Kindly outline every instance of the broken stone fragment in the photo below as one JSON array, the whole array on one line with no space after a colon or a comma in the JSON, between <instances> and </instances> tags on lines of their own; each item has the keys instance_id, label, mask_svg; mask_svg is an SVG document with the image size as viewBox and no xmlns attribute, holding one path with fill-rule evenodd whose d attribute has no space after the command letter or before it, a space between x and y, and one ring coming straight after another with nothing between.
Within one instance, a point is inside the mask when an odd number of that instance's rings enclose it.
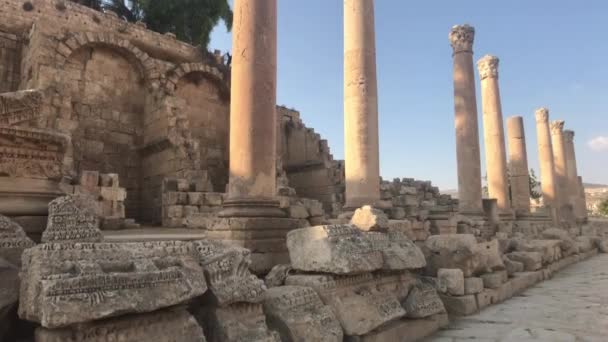
<instances>
[{"instance_id":1,"label":"broken stone fragment","mask_svg":"<svg viewBox=\"0 0 608 342\"><path fill-rule=\"evenodd\" d=\"M446 312L443 304L434 287L431 285L422 281L418 281L412 289L406 299L402 301L402 305L406 311L408 318L421 318L428 317L435 314Z\"/></svg>"},{"instance_id":2,"label":"broken stone fragment","mask_svg":"<svg viewBox=\"0 0 608 342\"><path fill-rule=\"evenodd\" d=\"M468 277L470 278L465 278L464 281L465 295L477 294L483 291L484 287L483 279L482 278L474 277Z\"/></svg>"},{"instance_id":3,"label":"broken stone fragment","mask_svg":"<svg viewBox=\"0 0 608 342\"><path fill-rule=\"evenodd\" d=\"M427 271L429 275L436 275L438 270L442 268L452 269L457 268L462 270L465 277L470 277L475 275L486 268L481 262L480 252L478 247L476 238L472 235L468 234L446 234L444 235L434 235L429 237L425 242L423 250L426 258L427 266Z\"/></svg>"},{"instance_id":4,"label":"broken stone fragment","mask_svg":"<svg viewBox=\"0 0 608 342\"><path fill-rule=\"evenodd\" d=\"M494 240L487 242L480 242L477 247L481 258L481 263L485 268L485 272L490 272L498 270L504 270L505 266L502 260L502 254L500 250L499 240L494 239Z\"/></svg>"},{"instance_id":5,"label":"broken stone fragment","mask_svg":"<svg viewBox=\"0 0 608 342\"><path fill-rule=\"evenodd\" d=\"M383 262L382 253L374 248L369 238L353 225L331 225L303 228L290 231L287 235L287 247L293 268L302 271L342 274L353 274L370 272L382 268Z\"/></svg>"},{"instance_id":6,"label":"broken stone fragment","mask_svg":"<svg viewBox=\"0 0 608 342\"><path fill-rule=\"evenodd\" d=\"M389 221L387 216L382 210L376 209L368 205L367 205L360 208L356 209L351 219L350 223L354 225L358 228L364 231L380 231L387 230L389 226Z\"/></svg>"},{"instance_id":7,"label":"broken stone fragment","mask_svg":"<svg viewBox=\"0 0 608 342\"><path fill-rule=\"evenodd\" d=\"M28 238L25 232L21 226L7 217L0 214L0 258L4 258L9 263L19 267L21 264L21 257L23 250L34 246L34 242Z\"/></svg>"},{"instance_id":8,"label":"broken stone fragment","mask_svg":"<svg viewBox=\"0 0 608 342\"><path fill-rule=\"evenodd\" d=\"M543 264L550 264L562 258L561 240L517 240L515 247L515 251L530 252L539 252L542 256L542 260Z\"/></svg>"},{"instance_id":9,"label":"broken stone fragment","mask_svg":"<svg viewBox=\"0 0 608 342\"><path fill-rule=\"evenodd\" d=\"M209 306L204 306L196 316L198 321L204 328L208 342L242 342L246 341L275 342L281 342L281 338L277 332L270 330L267 326L262 304L246 303L236 303L225 307Z\"/></svg>"},{"instance_id":10,"label":"broken stone fragment","mask_svg":"<svg viewBox=\"0 0 608 342\"><path fill-rule=\"evenodd\" d=\"M541 236L545 239L560 240L561 242L560 246L564 256L568 256L573 254L578 253L578 246L574 240L570 237L567 231L557 228L551 228L543 231Z\"/></svg>"},{"instance_id":11,"label":"broken stone fragment","mask_svg":"<svg viewBox=\"0 0 608 342\"><path fill-rule=\"evenodd\" d=\"M535 252L513 252L505 255L511 260L522 263L524 266L525 271L535 271L542 268L542 257L541 253Z\"/></svg>"},{"instance_id":12,"label":"broken stone fragment","mask_svg":"<svg viewBox=\"0 0 608 342\"><path fill-rule=\"evenodd\" d=\"M523 272L524 270L524 264L510 259L506 256L503 256L503 261L505 265L508 275L511 276L518 272Z\"/></svg>"},{"instance_id":13,"label":"broken stone fragment","mask_svg":"<svg viewBox=\"0 0 608 342\"><path fill-rule=\"evenodd\" d=\"M96 204L92 197L84 195L67 195L56 199L50 202L48 206L49 210L48 221L46 228L42 235L42 242L98 242L102 241L103 237L99 227L99 220L94 210Z\"/></svg>"},{"instance_id":14,"label":"broken stone fragment","mask_svg":"<svg viewBox=\"0 0 608 342\"><path fill-rule=\"evenodd\" d=\"M591 251L595 246L594 239L588 236L577 236L575 240L576 243L580 252L583 253Z\"/></svg>"},{"instance_id":15,"label":"broken stone fragment","mask_svg":"<svg viewBox=\"0 0 608 342\"><path fill-rule=\"evenodd\" d=\"M459 296L465 294L464 273L459 269L439 269L437 276L438 282L443 285L440 285L440 288L445 288L447 294Z\"/></svg>"},{"instance_id":16,"label":"broken stone fragment","mask_svg":"<svg viewBox=\"0 0 608 342\"><path fill-rule=\"evenodd\" d=\"M144 313L184 303L203 294L207 289L202 269L190 243L178 241L161 241L140 243L65 243L43 244L26 250L23 255L19 308L19 316L24 319L40 323L43 327L54 328L132 313Z\"/></svg>"},{"instance_id":17,"label":"broken stone fragment","mask_svg":"<svg viewBox=\"0 0 608 342\"><path fill-rule=\"evenodd\" d=\"M426 263L424 255L418 246L417 246L403 233L396 231L392 231L388 233L374 232L364 232L371 242L374 248L382 253L384 262L382 269L387 270L397 270L416 269L425 267Z\"/></svg>"},{"instance_id":18,"label":"broken stone fragment","mask_svg":"<svg viewBox=\"0 0 608 342\"><path fill-rule=\"evenodd\" d=\"M266 276L264 281L267 288L270 288L284 285L286 279L292 269L291 264L281 264L273 267L270 271Z\"/></svg>"},{"instance_id":19,"label":"broken stone fragment","mask_svg":"<svg viewBox=\"0 0 608 342\"><path fill-rule=\"evenodd\" d=\"M282 341L309 341L332 342L341 342L343 339L343 333L339 322L329 306L325 305L314 290L310 287L294 286L281 286L269 289L265 294L264 305L264 310L267 317L269 327L279 332Z\"/></svg>"},{"instance_id":20,"label":"broken stone fragment","mask_svg":"<svg viewBox=\"0 0 608 342\"><path fill-rule=\"evenodd\" d=\"M503 283L505 283L508 279L508 275L506 269L501 271L497 271L490 273L483 274L480 276L483 281L484 288L497 289L501 287Z\"/></svg>"}]
</instances>

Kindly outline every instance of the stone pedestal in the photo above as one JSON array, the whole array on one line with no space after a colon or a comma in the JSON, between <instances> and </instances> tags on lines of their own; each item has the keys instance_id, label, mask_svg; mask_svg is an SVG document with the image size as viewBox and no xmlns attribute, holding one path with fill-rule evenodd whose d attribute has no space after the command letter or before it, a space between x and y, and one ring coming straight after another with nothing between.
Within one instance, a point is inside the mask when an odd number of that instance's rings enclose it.
<instances>
[{"instance_id":1,"label":"stone pedestal","mask_svg":"<svg viewBox=\"0 0 608 342\"><path fill-rule=\"evenodd\" d=\"M558 213L562 217L567 214L563 211L571 211L571 207L569 205L569 192L567 179L566 158L563 130L564 126L564 121L560 120L550 122L551 139L553 151L554 169L556 184L556 205L558 209Z\"/></svg>"},{"instance_id":2,"label":"stone pedestal","mask_svg":"<svg viewBox=\"0 0 608 342\"><path fill-rule=\"evenodd\" d=\"M530 212L530 188L525 133L522 116L515 116L507 119L507 129L509 152L510 180L511 192L511 199L512 207L516 212L525 214Z\"/></svg>"},{"instance_id":3,"label":"stone pedestal","mask_svg":"<svg viewBox=\"0 0 608 342\"><path fill-rule=\"evenodd\" d=\"M449 38L453 51L454 73L454 96L458 178L460 211L464 213L482 213L482 196L479 139L473 58L473 45L475 32L474 28L468 25L457 25L450 30Z\"/></svg>"},{"instance_id":4,"label":"stone pedestal","mask_svg":"<svg viewBox=\"0 0 608 342\"><path fill-rule=\"evenodd\" d=\"M489 197L497 199L497 206L500 211L507 211L510 209L509 188L507 174L506 152L501 102L498 81L498 73L499 59L494 56L487 55L479 60L477 64L481 81L482 107L486 162L487 180Z\"/></svg>"},{"instance_id":5,"label":"stone pedestal","mask_svg":"<svg viewBox=\"0 0 608 342\"><path fill-rule=\"evenodd\" d=\"M345 154L346 208L352 209L366 205L373 205L380 199L379 184L380 177L379 172L378 106L376 68L375 34L374 23L374 0L344 0L344 107L345 129Z\"/></svg>"},{"instance_id":6,"label":"stone pedestal","mask_svg":"<svg viewBox=\"0 0 608 342\"><path fill-rule=\"evenodd\" d=\"M556 194L556 183L554 165L553 149L549 125L549 110L545 108L539 108L535 113L537 128L538 151L540 167L541 183L543 198L543 205L553 208L553 213L557 208L558 206ZM553 217L554 221L557 219L554 214Z\"/></svg>"}]
</instances>

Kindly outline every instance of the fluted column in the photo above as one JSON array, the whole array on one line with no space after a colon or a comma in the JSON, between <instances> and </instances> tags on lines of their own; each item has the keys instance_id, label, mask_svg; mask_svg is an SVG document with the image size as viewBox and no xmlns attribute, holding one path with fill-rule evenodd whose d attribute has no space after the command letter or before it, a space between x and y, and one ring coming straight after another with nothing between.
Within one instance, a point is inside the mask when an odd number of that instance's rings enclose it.
<instances>
[{"instance_id":1,"label":"fluted column","mask_svg":"<svg viewBox=\"0 0 608 342\"><path fill-rule=\"evenodd\" d=\"M551 138L553 150L554 166L554 170L556 183L557 205L558 210L562 210L564 206L568 204L568 184L567 179L566 158L563 131L564 125L564 121L560 120L551 121L550 127L551 131Z\"/></svg>"},{"instance_id":2,"label":"fluted column","mask_svg":"<svg viewBox=\"0 0 608 342\"><path fill-rule=\"evenodd\" d=\"M482 204L481 170L480 163L479 130L478 126L473 57L473 45L475 32L474 28L468 25L457 25L452 28L449 35L449 39L453 50L454 96L456 143L460 212L466 212L479 213L483 211Z\"/></svg>"},{"instance_id":3,"label":"fluted column","mask_svg":"<svg viewBox=\"0 0 608 342\"><path fill-rule=\"evenodd\" d=\"M564 130L563 134L564 136L564 141L566 161L566 169L568 189L568 201L572 206L576 217L580 218L584 217L584 213L580 196L578 174L575 150L574 145L574 139L575 133L571 130Z\"/></svg>"},{"instance_id":4,"label":"fluted column","mask_svg":"<svg viewBox=\"0 0 608 342\"><path fill-rule=\"evenodd\" d=\"M345 129L345 146L346 208L355 208L364 205L373 205L380 199L379 184L380 180L379 163L378 111L375 38L374 0L344 0L344 107Z\"/></svg>"},{"instance_id":5,"label":"fluted column","mask_svg":"<svg viewBox=\"0 0 608 342\"><path fill-rule=\"evenodd\" d=\"M225 204L229 208L223 212L223 216L249 216L282 215L274 198L276 194L276 110L277 38L277 0L236 0L234 6L233 49L231 91L230 120L230 176L228 188L228 199Z\"/></svg>"},{"instance_id":6,"label":"fluted column","mask_svg":"<svg viewBox=\"0 0 608 342\"><path fill-rule=\"evenodd\" d=\"M512 208L519 213L530 213L530 192L529 173L525 134L523 119L520 115L507 118L507 129L509 153L509 164Z\"/></svg>"},{"instance_id":7,"label":"fluted column","mask_svg":"<svg viewBox=\"0 0 608 342\"><path fill-rule=\"evenodd\" d=\"M498 72L499 60L496 56L487 55L479 60L477 64L481 82L482 108L486 163L487 178L489 197L497 199L497 206L499 211L507 211L511 208L509 196L509 187L507 173L506 152L503 119L499 86L498 81Z\"/></svg>"},{"instance_id":8,"label":"fluted column","mask_svg":"<svg viewBox=\"0 0 608 342\"><path fill-rule=\"evenodd\" d=\"M540 108L535 112L538 144L538 151L540 166L541 185L544 205L557 209L558 206L556 200L556 185L554 165L553 151L549 123L549 110L545 108Z\"/></svg>"}]
</instances>

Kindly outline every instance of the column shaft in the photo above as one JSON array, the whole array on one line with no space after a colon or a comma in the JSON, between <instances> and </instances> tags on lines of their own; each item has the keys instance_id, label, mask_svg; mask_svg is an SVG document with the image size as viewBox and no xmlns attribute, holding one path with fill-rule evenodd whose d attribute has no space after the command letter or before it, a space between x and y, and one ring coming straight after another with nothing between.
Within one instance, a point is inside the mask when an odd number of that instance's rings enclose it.
<instances>
[{"instance_id":1,"label":"column shaft","mask_svg":"<svg viewBox=\"0 0 608 342\"><path fill-rule=\"evenodd\" d=\"M498 79L498 72L499 58L487 55L478 61L478 66L481 82L482 107L485 148L487 180L489 197L497 199L497 206L500 211L507 211L510 209L509 188L507 174L506 152L505 143L503 119Z\"/></svg>"},{"instance_id":2,"label":"column shaft","mask_svg":"<svg viewBox=\"0 0 608 342\"><path fill-rule=\"evenodd\" d=\"M456 135L457 162L458 174L459 198L460 212L466 212L479 213L483 212L482 203L481 173L480 162L479 131L478 124L472 47L474 39L474 28L466 24L452 27L449 37L453 50L454 82L455 127Z\"/></svg>"},{"instance_id":3,"label":"column shaft","mask_svg":"<svg viewBox=\"0 0 608 342\"><path fill-rule=\"evenodd\" d=\"M530 186L525 133L522 116L515 116L507 119L507 127L509 154L509 159L510 181L512 205L513 209L520 213L530 213Z\"/></svg>"},{"instance_id":4,"label":"column shaft","mask_svg":"<svg viewBox=\"0 0 608 342\"><path fill-rule=\"evenodd\" d=\"M584 218L584 211L582 207L582 203L579 188L578 174L574 144L574 131L568 130L564 130L564 138L566 162L566 169L568 189L568 202L572 205L576 218Z\"/></svg>"},{"instance_id":5,"label":"column shaft","mask_svg":"<svg viewBox=\"0 0 608 342\"><path fill-rule=\"evenodd\" d=\"M587 204L585 190L583 180L581 176L578 176L578 182L579 188L578 186L579 192L579 197L581 205L581 209L582 217L583 221L587 221L588 217Z\"/></svg>"},{"instance_id":6,"label":"column shaft","mask_svg":"<svg viewBox=\"0 0 608 342\"><path fill-rule=\"evenodd\" d=\"M563 133L564 121L558 120L551 122L551 138L553 150L554 166L556 185L556 200L558 211L562 211L563 207L569 203L568 198L568 185L567 178L566 159L564 139Z\"/></svg>"},{"instance_id":7,"label":"column shaft","mask_svg":"<svg viewBox=\"0 0 608 342\"><path fill-rule=\"evenodd\" d=\"M549 112L545 107L537 110L535 114L536 117L537 129L538 151L540 166L541 183L544 205L549 206L555 209L558 207L556 200L556 185L554 165L553 150L549 125Z\"/></svg>"},{"instance_id":8,"label":"column shaft","mask_svg":"<svg viewBox=\"0 0 608 342\"><path fill-rule=\"evenodd\" d=\"M380 178L379 161L378 106L376 68L374 0L344 0L344 109L345 131L345 151L346 207L351 208L374 204L380 199L379 186Z\"/></svg>"}]
</instances>

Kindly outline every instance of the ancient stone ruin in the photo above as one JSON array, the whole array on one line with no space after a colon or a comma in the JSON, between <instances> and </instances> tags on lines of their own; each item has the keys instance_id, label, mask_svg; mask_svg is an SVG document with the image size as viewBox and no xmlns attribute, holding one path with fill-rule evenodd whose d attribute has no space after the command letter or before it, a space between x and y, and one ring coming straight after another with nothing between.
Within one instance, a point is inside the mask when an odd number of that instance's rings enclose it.
<instances>
[{"instance_id":1,"label":"ancient stone ruin","mask_svg":"<svg viewBox=\"0 0 608 342\"><path fill-rule=\"evenodd\" d=\"M451 317L469 315L514 296L567 266L608 250L608 227L588 219L573 143L574 131L564 129L564 121L549 121L549 109L541 108L534 112L541 169L542 205L531 206L526 138L522 117L503 118L499 87L499 57L488 55L478 61L490 199L482 197L478 116L473 58L474 28L466 24L452 27L448 40L453 52L458 199L442 193L431 182L400 177L390 181L380 179L374 5L373 0L345 0L344 57L345 161L333 159L328 142L304 123L301 112L276 105L277 0L236 0L234 5L241 18L233 26L233 50L242 51L227 64L219 52L204 55L200 49L115 16L59 0L3 1L0 13L0 341L274 341L416 341L447 325Z\"/></svg>"}]
</instances>

